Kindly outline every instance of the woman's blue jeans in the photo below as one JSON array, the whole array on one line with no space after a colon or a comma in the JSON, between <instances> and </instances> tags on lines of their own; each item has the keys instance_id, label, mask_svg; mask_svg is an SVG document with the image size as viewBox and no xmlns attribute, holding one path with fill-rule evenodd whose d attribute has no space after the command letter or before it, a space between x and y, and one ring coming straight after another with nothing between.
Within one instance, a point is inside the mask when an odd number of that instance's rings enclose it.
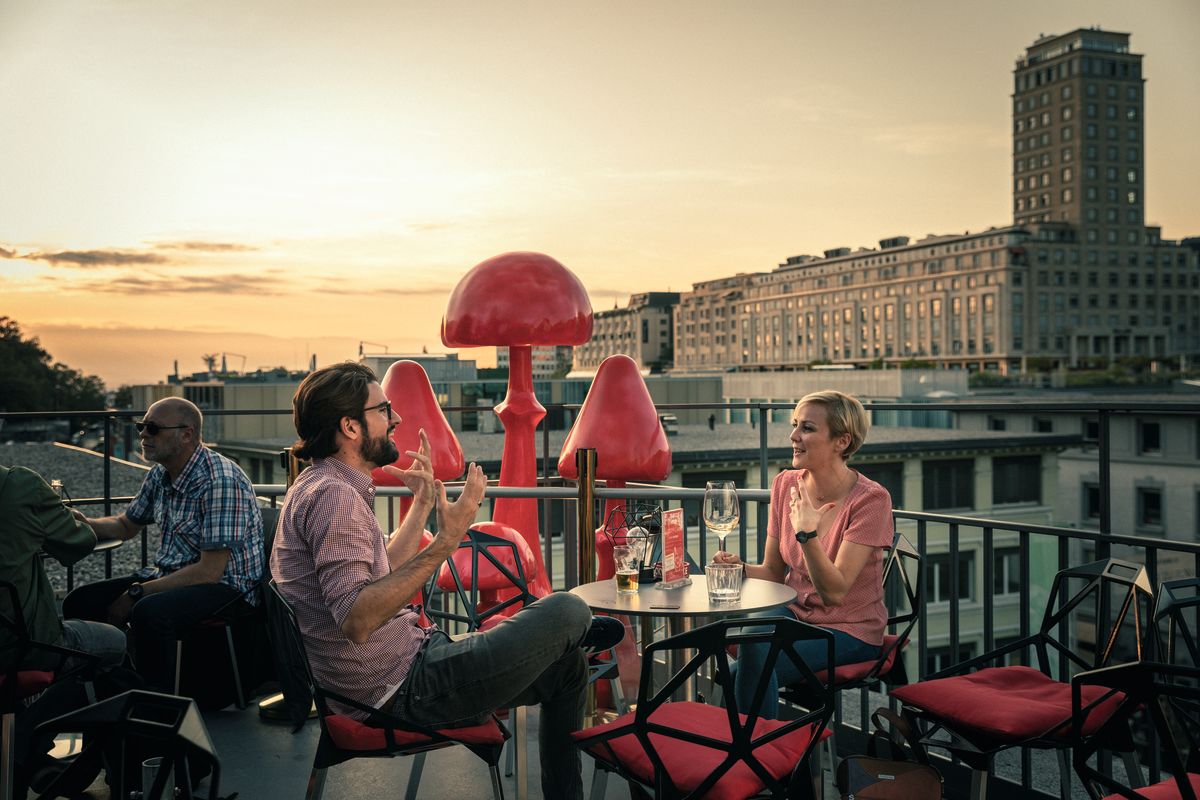
<instances>
[{"instance_id":1,"label":"woman's blue jeans","mask_svg":"<svg viewBox=\"0 0 1200 800\"><path fill-rule=\"evenodd\" d=\"M738 661L732 665L734 681L734 692L739 712L745 714L749 713L755 689L762 674L770 647L768 643L740 645ZM759 710L761 718L774 719L778 717L778 692L780 684L786 686L800 682L801 676L794 664L785 657L779 657L767 687L762 706ZM880 646L869 644L839 630L827 629L833 634L834 665L852 664L877 658L880 652ZM796 644L794 649L805 663L816 673L828 668L826 644L821 639ZM753 618L786 616L797 618L791 608L784 606L757 612L748 615Z\"/></svg>"}]
</instances>

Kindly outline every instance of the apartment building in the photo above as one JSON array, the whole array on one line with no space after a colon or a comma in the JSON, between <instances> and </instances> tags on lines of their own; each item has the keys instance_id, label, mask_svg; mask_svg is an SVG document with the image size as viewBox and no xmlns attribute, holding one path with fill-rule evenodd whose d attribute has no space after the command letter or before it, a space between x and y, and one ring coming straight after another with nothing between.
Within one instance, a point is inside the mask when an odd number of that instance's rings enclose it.
<instances>
[{"instance_id":1,"label":"apartment building","mask_svg":"<svg viewBox=\"0 0 1200 800\"><path fill-rule=\"evenodd\" d=\"M699 283L682 295L676 317L676 369L686 371L720 369L779 370L826 362L861 365L927 361L941 367L1020 374L1031 367L1082 366L1128 357L1188 360L1200 356L1200 250L1193 239L1182 243L1162 239L1160 227L1145 224L1144 185L1145 82L1141 55L1129 51L1129 34L1081 28L1065 35L1040 38L1017 63L1013 76L1013 223L979 232L911 239L900 235L880 240L877 248L831 248L820 256L792 255L770 272L749 273Z\"/></svg>"},{"instance_id":2,"label":"apartment building","mask_svg":"<svg viewBox=\"0 0 1200 800\"><path fill-rule=\"evenodd\" d=\"M675 327L673 314L681 296L676 292L645 292L632 295L625 307L595 312L592 340L574 349L574 374L594 374L605 358L615 354L629 355L644 371L660 373L673 365Z\"/></svg>"}]
</instances>

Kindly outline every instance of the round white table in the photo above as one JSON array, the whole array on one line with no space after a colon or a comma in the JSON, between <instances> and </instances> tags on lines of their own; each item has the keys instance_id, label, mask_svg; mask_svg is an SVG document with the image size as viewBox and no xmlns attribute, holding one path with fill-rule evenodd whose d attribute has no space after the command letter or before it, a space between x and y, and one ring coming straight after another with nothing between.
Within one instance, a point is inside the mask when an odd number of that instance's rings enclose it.
<instances>
[{"instance_id":1,"label":"round white table","mask_svg":"<svg viewBox=\"0 0 1200 800\"><path fill-rule=\"evenodd\" d=\"M795 590L784 584L753 578L743 579L741 596L737 602L711 603L708 598L705 575L691 575L691 585L670 589L659 589L657 584L642 584L638 592L633 594L616 594L615 578L577 586L569 591L585 601L592 610L635 617L662 617L666 619L668 635L674 635L691 629L693 619L732 617L788 604L796 598ZM694 679L689 679L683 688L682 698L690 700L695 698ZM645 623L641 626L643 649L649 642L653 626ZM678 651L670 651L675 657L667 666L672 675L678 667Z\"/></svg>"}]
</instances>

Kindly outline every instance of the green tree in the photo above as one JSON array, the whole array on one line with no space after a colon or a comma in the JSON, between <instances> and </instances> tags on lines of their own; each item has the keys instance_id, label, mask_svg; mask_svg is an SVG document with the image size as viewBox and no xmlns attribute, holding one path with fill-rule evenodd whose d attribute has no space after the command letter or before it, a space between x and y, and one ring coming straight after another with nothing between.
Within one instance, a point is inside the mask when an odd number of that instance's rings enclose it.
<instances>
[{"instance_id":1,"label":"green tree","mask_svg":"<svg viewBox=\"0 0 1200 800\"><path fill-rule=\"evenodd\" d=\"M0 316L0 410L15 411L67 411L104 409L105 386L99 377L84 374L61 363L53 362L49 353L44 350L36 337L25 338L17 322L6 316Z\"/></svg>"}]
</instances>

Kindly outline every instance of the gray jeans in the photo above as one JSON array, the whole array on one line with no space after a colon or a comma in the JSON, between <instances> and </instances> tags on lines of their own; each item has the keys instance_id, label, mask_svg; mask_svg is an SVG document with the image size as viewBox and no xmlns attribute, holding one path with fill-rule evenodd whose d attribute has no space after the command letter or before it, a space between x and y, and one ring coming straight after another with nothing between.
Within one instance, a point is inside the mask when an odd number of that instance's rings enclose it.
<instances>
[{"instance_id":1,"label":"gray jeans","mask_svg":"<svg viewBox=\"0 0 1200 800\"><path fill-rule=\"evenodd\" d=\"M106 670L121 665L125 655L127 643L126 634L116 627L104 623L75 619L63 621L62 645L66 647L95 655L100 659L99 669ZM67 660L64 666L68 668L75 666L75 658Z\"/></svg>"},{"instance_id":2,"label":"gray jeans","mask_svg":"<svg viewBox=\"0 0 1200 800\"><path fill-rule=\"evenodd\" d=\"M577 800L583 797L580 756L569 735L582 725L587 668L585 655L579 646L591 623L591 613L584 601L568 593L555 593L536 601L496 627L455 641L439 631L425 643L403 683L391 699L391 712L404 719L433 728L475 723L496 710L518 705L541 704L539 745L543 795L547 798Z\"/></svg>"}]
</instances>

